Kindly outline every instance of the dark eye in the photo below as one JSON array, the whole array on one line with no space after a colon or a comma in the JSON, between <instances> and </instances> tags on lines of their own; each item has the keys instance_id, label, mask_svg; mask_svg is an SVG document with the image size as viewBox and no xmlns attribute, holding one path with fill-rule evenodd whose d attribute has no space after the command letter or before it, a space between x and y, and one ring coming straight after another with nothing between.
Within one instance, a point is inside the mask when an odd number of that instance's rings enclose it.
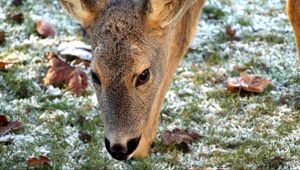
<instances>
[{"instance_id":1,"label":"dark eye","mask_svg":"<svg viewBox=\"0 0 300 170\"><path fill-rule=\"evenodd\" d=\"M143 71L139 76L136 83L136 87L140 86L144 84L148 81L150 77L150 73L149 69L147 69Z\"/></svg>"},{"instance_id":2,"label":"dark eye","mask_svg":"<svg viewBox=\"0 0 300 170\"><path fill-rule=\"evenodd\" d=\"M93 80L96 84L101 85L101 82L99 78L96 74L96 72L95 74L92 70L91 73L91 75Z\"/></svg>"}]
</instances>

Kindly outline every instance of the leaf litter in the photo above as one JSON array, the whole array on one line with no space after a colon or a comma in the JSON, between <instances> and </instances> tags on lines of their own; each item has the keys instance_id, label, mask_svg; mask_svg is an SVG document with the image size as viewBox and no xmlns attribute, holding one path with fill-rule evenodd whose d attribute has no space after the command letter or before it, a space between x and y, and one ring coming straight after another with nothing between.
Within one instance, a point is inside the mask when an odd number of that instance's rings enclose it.
<instances>
[{"instance_id":1,"label":"leaf litter","mask_svg":"<svg viewBox=\"0 0 300 170\"><path fill-rule=\"evenodd\" d=\"M50 165L51 162L49 158L45 156L41 155L37 158L38 157L29 158L27 161L27 165L29 169L32 169L38 167L36 166L46 165Z\"/></svg>"},{"instance_id":2,"label":"leaf litter","mask_svg":"<svg viewBox=\"0 0 300 170\"><path fill-rule=\"evenodd\" d=\"M190 147L189 146L193 141L197 140L201 137L198 133L194 132L192 132L188 129L182 129L176 128L171 131L169 130L165 130L167 131L162 132L160 136L162 140L162 143L167 146L170 146L178 144L181 145L179 144L183 145L183 149L184 147L186 151L190 151Z\"/></svg>"},{"instance_id":3,"label":"leaf litter","mask_svg":"<svg viewBox=\"0 0 300 170\"><path fill-rule=\"evenodd\" d=\"M44 87L45 86L51 86L49 85L58 86L63 84L67 84L69 90L74 94L78 96L82 95L82 94L88 86L87 82L87 78L86 74L82 71L75 67L71 66L60 59L59 58L55 53L51 52L50 52L45 55L48 61L49 65L50 66L46 75L43 80Z\"/></svg>"},{"instance_id":4,"label":"leaf litter","mask_svg":"<svg viewBox=\"0 0 300 170\"><path fill-rule=\"evenodd\" d=\"M4 115L0 115L0 136L4 136L12 132L15 132L21 129L21 122L17 120L15 121L8 121L7 117Z\"/></svg>"},{"instance_id":5,"label":"leaf litter","mask_svg":"<svg viewBox=\"0 0 300 170\"><path fill-rule=\"evenodd\" d=\"M56 32L53 26L48 22L44 20L40 20L36 22L36 30L39 36L44 39L50 37L54 37L56 33Z\"/></svg>"},{"instance_id":6,"label":"leaf litter","mask_svg":"<svg viewBox=\"0 0 300 170\"><path fill-rule=\"evenodd\" d=\"M227 89L231 92L236 92L240 90L243 90L248 92L261 93L270 85L272 81L270 80L263 79L261 76L257 75L250 75L245 72L241 72L243 73L240 73L240 77L229 78L227 81Z\"/></svg>"}]
</instances>

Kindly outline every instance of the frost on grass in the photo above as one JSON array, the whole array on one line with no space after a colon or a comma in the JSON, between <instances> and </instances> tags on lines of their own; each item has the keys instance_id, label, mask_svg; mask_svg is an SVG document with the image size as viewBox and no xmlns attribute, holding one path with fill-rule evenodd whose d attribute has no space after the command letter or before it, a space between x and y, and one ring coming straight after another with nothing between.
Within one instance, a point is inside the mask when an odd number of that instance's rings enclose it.
<instances>
[{"instance_id":1,"label":"frost on grass","mask_svg":"<svg viewBox=\"0 0 300 170\"><path fill-rule=\"evenodd\" d=\"M299 137L300 121L300 76L297 66L296 52L291 30L284 12L285 1L277 0L248 1L236 0L221 1L217 0L208 0L198 26L198 32L187 55L178 69L165 100L161 116L161 121L158 133L176 128L188 128L200 134L201 138L191 145L192 153L183 153L177 149L164 146L159 136L151 150L151 157L143 160L133 160L126 162L119 162L112 160L105 150L103 143L103 126L90 80L88 89L82 97L74 97L62 87L42 87L42 80L47 71L47 61L43 57L45 52L53 51L58 53L60 44L77 41L89 41L82 33L80 27L63 12L57 1L44 0L40 1L26 0L22 6L18 7L11 5L11 1L0 1L0 30L6 30L6 42L0 46L0 60L22 61L7 72L0 72L0 113L6 115L12 120L18 120L22 122L22 131L0 137L0 169L26 169L26 160L43 155L49 158L54 169L90 169L104 167L111 169L179 169L215 167L221 167L231 169L300 169L300 141ZM268 88L261 94L228 93L226 89L226 80L230 77L238 76L241 70L251 74L256 74L272 81L272 86ZM34 30L34 23L42 19L48 21L56 29L56 37L48 39L40 39ZM24 22L20 24L13 23L8 17L18 11L23 12ZM87 133L92 136L90 143L83 143L79 138L79 132ZM233 40L226 35L226 29L229 25L234 31L239 40ZM80 68L87 73L90 69Z\"/></svg>"}]
</instances>

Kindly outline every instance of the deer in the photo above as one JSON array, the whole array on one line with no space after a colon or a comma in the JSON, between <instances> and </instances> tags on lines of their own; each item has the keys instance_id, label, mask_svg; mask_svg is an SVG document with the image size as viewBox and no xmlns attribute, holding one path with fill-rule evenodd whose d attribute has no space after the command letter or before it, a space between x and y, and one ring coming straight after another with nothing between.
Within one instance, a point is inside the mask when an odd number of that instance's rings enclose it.
<instances>
[{"instance_id":1,"label":"deer","mask_svg":"<svg viewBox=\"0 0 300 170\"><path fill-rule=\"evenodd\" d=\"M107 150L114 159L121 160L125 160L133 157L144 157L148 156L150 147L156 136L161 106L174 73L195 34L199 16L205 0L86 0L60 0L61 5L69 15L79 21L86 30L90 32L93 58L91 64L91 74L95 90L99 104L104 124L105 138L105 146Z\"/></svg>"},{"instance_id":2,"label":"deer","mask_svg":"<svg viewBox=\"0 0 300 170\"><path fill-rule=\"evenodd\" d=\"M132 157L139 158L147 157L150 151L150 147L156 137L161 108L166 92L167 92L173 76L196 32L198 20L204 4L204 0L59 0L60 4L67 13L81 24L90 33L93 58L91 62L91 75L101 114L104 126L104 140L105 146L109 154L116 160L127 160ZM293 11L294 7L300 8L298 0L289 0L288 10L292 20L290 21L298 20L294 26L295 30L299 30L299 13L296 15ZM297 39L299 42L299 34L296 34Z\"/></svg>"}]
</instances>

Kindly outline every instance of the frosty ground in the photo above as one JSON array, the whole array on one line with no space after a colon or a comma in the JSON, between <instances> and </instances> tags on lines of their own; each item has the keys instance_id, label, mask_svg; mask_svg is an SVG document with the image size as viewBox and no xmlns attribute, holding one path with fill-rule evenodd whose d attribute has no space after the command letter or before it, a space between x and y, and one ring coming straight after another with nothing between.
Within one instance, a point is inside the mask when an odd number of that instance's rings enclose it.
<instances>
[{"instance_id":1,"label":"frosty ground","mask_svg":"<svg viewBox=\"0 0 300 170\"><path fill-rule=\"evenodd\" d=\"M47 89L42 86L42 80L46 73L48 65L44 57L44 52L55 51L60 43L78 40L89 42L88 38L82 34L80 27L63 12L57 1L44 0L40 1L26 0L22 6L18 7L11 5L11 1L0 0L0 29L7 33L5 45L0 45L0 59L24 61L5 72L0 72L0 113L8 116L10 120L19 120L22 124L22 131L4 136L0 136L0 169L25 169L27 159L41 155L47 156L51 161L51 167L55 169L178 169L217 167L228 169L300 169L300 76L297 66L297 58L291 30L284 9L286 1L280 0L257 0L253 1L233 0L207 0L205 7L199 23L197 35L188 53L178 69L166 98L161 115L161 121L157 138L151 150L152 154L149 158L139 160L135 159L123 162L113 161L104 148L103 135L103 125L90 79L87 92L81 97L75 97L63 88ZM262 94L229 93L226 88L226 80L230 77L238 76L241 70L251 73L261 75L265 78L272 80L272 85ZM202 138L191 144L191 153L183 153L178 147L168 147L163 145L159 134L165 130L171 130L176 127L187 128L200 134ZM34 31L34 22L42 18L53 24L57 32L57 37L49 39L40 39ZM237 31L236 35L241 40L232 40L225 34L225 29L228 25ZM24 22L20 25L12 21L9 16L20 12L24 13ZM79 139L79 131L86 132L92 136L91 142L86 144ZM89 69L82 67L82 70L89 74ZM82 117L88 119L83 123L79 121Z\"/></svg>"}]
</instances>

